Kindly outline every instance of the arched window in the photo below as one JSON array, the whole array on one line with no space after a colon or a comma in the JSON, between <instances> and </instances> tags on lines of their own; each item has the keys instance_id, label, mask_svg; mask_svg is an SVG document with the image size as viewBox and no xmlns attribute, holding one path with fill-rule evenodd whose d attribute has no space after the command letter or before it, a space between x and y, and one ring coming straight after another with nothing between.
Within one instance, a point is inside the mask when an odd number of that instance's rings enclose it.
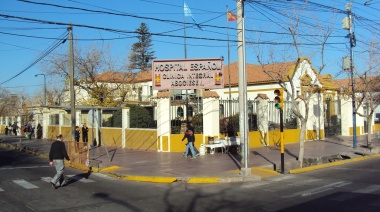
<instances>
[{"instance_id":1,"label":"arched window","mask_svg":"<svg viewBox=\"0 0 380 212\"><path fill-rule=\"evenodd\" d=\"M224 114L224 106L225 105L221 104L219 106L220 115L223 116Z\"/></svg>"},{"instance_id":2,"label":"arched window","mask_svg":"<svg viewBox=\"0 0 380 212\"><path fill-rule=\"evenodd\" d=\"M184 111L182 107L178 107L177 110L177 116L182 117L184 116Z\"/></svg>"}]
</instances>

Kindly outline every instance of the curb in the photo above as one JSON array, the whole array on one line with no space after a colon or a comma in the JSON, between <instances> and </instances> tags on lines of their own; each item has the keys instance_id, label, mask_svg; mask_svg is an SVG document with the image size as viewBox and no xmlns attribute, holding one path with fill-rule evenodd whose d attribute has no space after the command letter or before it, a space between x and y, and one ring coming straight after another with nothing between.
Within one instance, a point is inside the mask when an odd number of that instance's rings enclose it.
<instances>
[{"instance_id":1,"label":"curb","mask_svg":"<svg viewBox=\"0 0 380 212\"><path fill-rule=\"evenodd\" d=\"M301 173L308 172L325 168L337 166L350 163L366 160L367 159L376 158L380 157L380 154L373 154L375 155L362 156L364 157L350 159L339 161L323 164L312 166L307 167L303 168L294 169L289 171L289 174L296 174Z\"/></svg>"}]
</instances>

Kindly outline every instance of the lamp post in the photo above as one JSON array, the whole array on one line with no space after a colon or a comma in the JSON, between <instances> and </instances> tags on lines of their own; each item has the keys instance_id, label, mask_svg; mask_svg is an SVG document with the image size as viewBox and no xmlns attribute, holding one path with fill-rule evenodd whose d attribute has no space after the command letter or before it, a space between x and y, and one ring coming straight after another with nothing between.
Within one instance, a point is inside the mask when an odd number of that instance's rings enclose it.
<instances>
[{"instance_id":1,"label":"lamp post","mask_svg":"<svg viewBox=\"0 0 380 212\"><path fill-rule=\"evenodd\" d=\"M47 98L46 94L47 96L46 89L46 79L45 74L36 74L35 77L40 76L38 75L43 75L44 79L44 106L48 105L47 104L47 101L46 96Z\"/></svg>"}]
</instances>

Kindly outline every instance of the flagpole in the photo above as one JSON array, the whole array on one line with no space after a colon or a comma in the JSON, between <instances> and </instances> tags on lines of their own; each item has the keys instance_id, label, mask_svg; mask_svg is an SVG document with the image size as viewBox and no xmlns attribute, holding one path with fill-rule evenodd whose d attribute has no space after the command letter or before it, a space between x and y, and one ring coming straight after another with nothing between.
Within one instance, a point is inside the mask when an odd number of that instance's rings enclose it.
<instances>
[{"instance_id":1,"label":"flagpole","mask_svg":"<svg viewBox=\"0 0 380 212\"><path fill-rule=\"evenodd\" d=\"M227 16L226 22L227 26L227 34L228 50L228 68L229 84L229 117L233 116L232 115L232 107L231 90L231 83L230 66L230 47L229 42L230 44L229 36L228 21L229 23L228 16L228 15ZM226 5L227 14L228 14L228 9L228 5Z\"/></svg>"}]
</instances>

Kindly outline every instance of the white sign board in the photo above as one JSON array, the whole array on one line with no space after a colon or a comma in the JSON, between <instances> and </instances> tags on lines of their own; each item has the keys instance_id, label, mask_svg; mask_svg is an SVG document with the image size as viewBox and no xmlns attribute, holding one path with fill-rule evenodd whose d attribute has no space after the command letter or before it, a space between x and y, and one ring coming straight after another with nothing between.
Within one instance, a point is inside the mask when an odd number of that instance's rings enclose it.
<instances>
[{"instance_id":1,"label":"white sign board","mask_svg":"<svg viewBox=\"0 0 380 212\"><path fill-rule=\"evenodd\" d=\"M207 59L193 59L171 60L152 60L152 72L153 90L175 90L198 89L211 89L224 88L223 65L223 60L219 58L211 58Z\"/></svg>"}]
</instances>

